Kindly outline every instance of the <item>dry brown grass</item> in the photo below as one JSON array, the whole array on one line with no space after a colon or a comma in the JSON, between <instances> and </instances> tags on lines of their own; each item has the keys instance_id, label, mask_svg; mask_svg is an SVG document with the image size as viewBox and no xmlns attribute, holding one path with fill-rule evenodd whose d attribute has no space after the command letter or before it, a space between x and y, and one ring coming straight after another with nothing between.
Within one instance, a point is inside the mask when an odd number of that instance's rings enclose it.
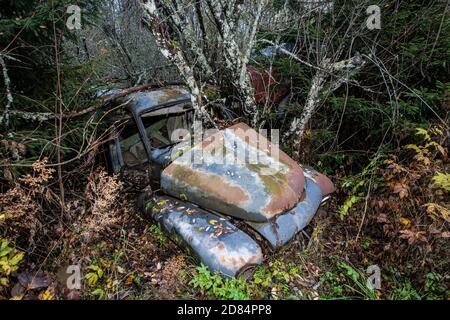
<instances>
[{"instance_id":1,"label":"dry brown grass","mask_svg":"<svg viewBox=\"0 0 450 320\"><path fill-rule=\"evenodd\" d=\"M38 229L42 224L40 220L42 213L42 201L52 202L53 201L58 201L51 189L47 187L47 183L51 180L54 170L50 168L46 167L47 159L35 162L32 166L33 173L20 176L17 182L13 182L12 187L8 189L5 193L0 194L0 226L3 230L5 235L11 240L17 240L27 234L29 244L33 244L35 235Z\"/></svg>"},{"instance_id":2,"label":"dry brown grass","mask_svg":"<svg viewBox=\"0 0 450 320\"><path fill-rule=\"evenodd\" d=\"M117 176L109 176L105 171L101 170L95 172L89 176L85 191L85 197L89 205L89 209L83 221L83 234L86 239L95 238L100 233L116 223L119 219L117 212L117 207L118 201L121 197L120 193L122 189L122 183L118 180Z\"/></svg>"}]
</instances>

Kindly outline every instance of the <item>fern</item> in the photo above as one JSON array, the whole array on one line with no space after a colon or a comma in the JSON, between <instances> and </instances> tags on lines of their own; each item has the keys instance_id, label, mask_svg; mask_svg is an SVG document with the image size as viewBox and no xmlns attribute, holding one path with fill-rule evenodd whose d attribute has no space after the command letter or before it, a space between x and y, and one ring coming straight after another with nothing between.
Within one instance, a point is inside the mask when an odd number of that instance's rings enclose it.
<instances>
[{"instance_id":1,"label":"fern","mask_svg":"<svg viewBox=\"0 0 450 320\"><path fill-rule=\"evenodd\" d=\"M444 190L449 193L450 189L450 174L446 173L437 173L432 179L433 182L436 187Z\"/></svg>"}]
</instances>

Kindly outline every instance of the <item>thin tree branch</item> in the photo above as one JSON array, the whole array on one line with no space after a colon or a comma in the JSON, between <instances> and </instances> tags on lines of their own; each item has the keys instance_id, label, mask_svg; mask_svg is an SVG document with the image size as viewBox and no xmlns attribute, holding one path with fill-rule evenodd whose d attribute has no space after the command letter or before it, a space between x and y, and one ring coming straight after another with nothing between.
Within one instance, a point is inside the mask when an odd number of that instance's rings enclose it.
<instances>
[{"instance_id":1,"label":"thin tree branch","mask_svg":"<svg viewBox=\"0 0 450 320\"><path fill-rule=\"evenodd\" d=\"M6 63L4 59L4 54L3 56L0 52L0 64L2 68L5 87L7 103L6 102L5 108L3 114L0 118L0 124L2 124L4 119L6 127L10 126L9 125L10 115L10 109L13 103L13 97L12 95L10 85L11 87L11 81L9 77L7 68Z\"/></svg>"}]
</instances>

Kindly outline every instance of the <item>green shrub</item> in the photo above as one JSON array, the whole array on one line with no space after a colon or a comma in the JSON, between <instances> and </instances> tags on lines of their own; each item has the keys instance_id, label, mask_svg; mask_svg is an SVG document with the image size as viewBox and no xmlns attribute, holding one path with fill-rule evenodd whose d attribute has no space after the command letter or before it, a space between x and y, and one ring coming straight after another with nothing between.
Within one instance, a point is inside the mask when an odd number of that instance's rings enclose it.
<instances>
[{"instance_id":1,"label":"green shrub","mask_svg":"<svg viewBox=\"0 0 450 320\"><path fill-rule=\"evenodd\" d=\"M14 245L13 245L6 239L0 237L0 288L9 286L9 278L10 274L18 269L20 264L24 257L24 253L17 250Z\"/></svg>"},{"instance_id":2,"label":"green shrub","mask_svg":"<svg viewBox=\"0 0 450 320\"><path fill-rule=\"evenodd\" d=\"M234 278L223 278L217 274L211 274L207 267L204 264L196 268L197 273L189 283L195 288L199 288L213 298L231 300L248 300L251 296L250 286L247 281L241 278L238 279Z\"/></svg>"}]
</instances>

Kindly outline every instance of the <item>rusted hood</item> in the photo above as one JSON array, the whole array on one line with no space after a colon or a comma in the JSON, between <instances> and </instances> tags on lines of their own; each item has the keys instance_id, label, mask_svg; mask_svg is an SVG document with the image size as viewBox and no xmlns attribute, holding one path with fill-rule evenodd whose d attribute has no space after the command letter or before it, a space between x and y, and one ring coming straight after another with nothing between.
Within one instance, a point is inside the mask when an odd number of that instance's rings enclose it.
<instances>
[{"instance_id":1,"label":"rusted hood","mask_svg":"<svg viewBox=\"0 0 450 320\"><path fill-rule=\"evenodd\" d=\"M264 222L292 208L301 200L304 188L305 180L303 172L299 165L276 146L271 144L266 138L244 124L238 124L227 129L217 132L192 148L179 157L163 171L161 179L161 188L168 194L194 203L211 210L250 221Z\"/></svg>"}]
</instances>

